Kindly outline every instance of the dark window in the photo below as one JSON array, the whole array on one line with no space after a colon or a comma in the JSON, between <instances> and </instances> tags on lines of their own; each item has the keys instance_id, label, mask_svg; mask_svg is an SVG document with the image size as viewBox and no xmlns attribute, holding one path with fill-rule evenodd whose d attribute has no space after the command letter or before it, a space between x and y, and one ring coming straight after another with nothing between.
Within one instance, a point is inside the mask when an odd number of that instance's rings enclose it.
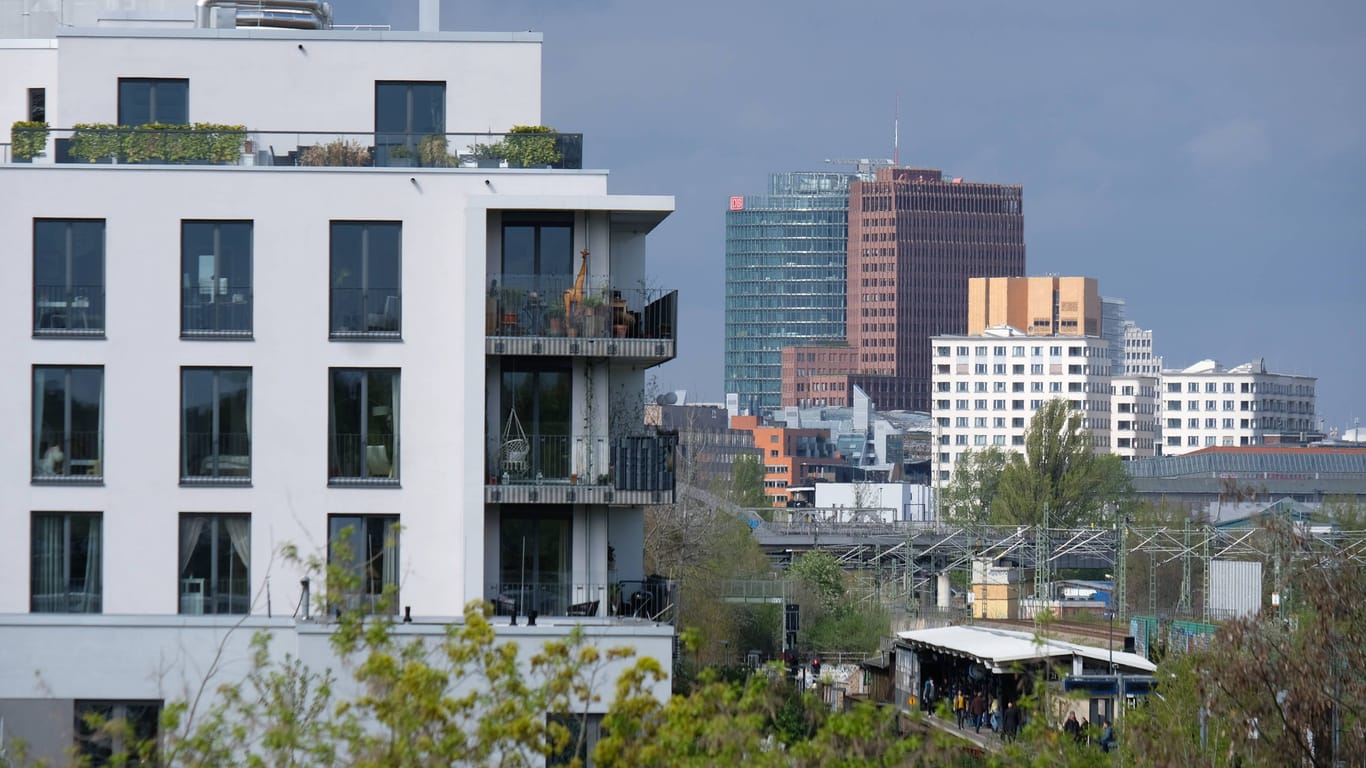
<instances>
[{"instance_id":1,"label":"dark window","mask_svg":"<svg viewBox=\"0 0 1366 768\"><path fill-rule=\"evenodd\" d=\"M251 368L182 368L181 440L180 475L182 482L191 481L219 480L244 482L251 476Z\"/></svg>"},{"instance_id":2,"label":"dark window","mask_svg":"<svg viewBox=\"0 0 1366 768\"><path fill-rule=\"evenodd\" d=\"M375 87L375 127L377 151L376 165L390 165L396 148L404 147L408 157L419 154L423 165L446 165L448 152L445 139L445 95L446 86L444 82L392 82L378 81ZM421 139L432 135L442 135L425 143Z\"/></svg>"},{"instance_id":3,"label":"dark window","mask_svg":"<svg viewBox=\"0 0 1366 768\"><path fill-rule=\"evenodd\" d=\"M160 700L104 701L88 701L76 700L74 704L74 730L79 764L93 768L112 765L156 765L158 725L162 704Z\"/></svg>"},{"instance_id":4,"label":"dark window","mask_svg":"<svg viewBox=\"0 0 1366 768\"><path fill-rule=\"evenodd\" d=\"M105 329L105 279L104 258L105 222L101 220L59 220L37 219L34 223L33 247L34 259L34 334L38 336L68 335L101 336Z\"/></svg>"},{"instance_id":5,"label":"dark window","mask_svg":"<svg viewBox=\"0 0 1366 768\"><path fill-rule=\"evenodd\" d=\"M66 367L35 366L33 370L32 459L32 476L34 480L55 481L76 479L97 480L102 477L103 368L98 366Z\"/></svg>"},{"instance_id":6,"label":"dark window","mask_svg":"<svg viewBox=\"0 0 1366 768\"><path fill-rule=\"evenodd\" d=\"M397 613L399 602L399 518L391 515L331 515L329 519L329 563L341 567L344 582L340 585L344 603L340 608L380 613Z\"/></svg>"},{"instance_id":7,"label":"dark window","mask_svg":"<svg viewBox=\"0 0 1366 768\"><path fill-rule=\"evenodd\" d=\"M500 428L500 473L508 474L510 481L527 478L567 480L572 469L570 460L575 448L571 443L572 393L571 371L566 363L555 364L545 360L530 361L511 359L505 361L502 373L501 402L503 410Z\"/></svg>"},{"instance_id":8,"label":"dark window","mask_svg":"<svg viewBox=\"0 0 1366 768\"><path fill-rule=\"evenodd\" d=\"M179 545L179 613L184 614L247 614L250 608L250 519L248 515L212 514L182 514L180 518Z\"/></svg>"},{"instance_id":9,"label":"dark window","mask_svg":"<svg viewBox=\"0 0 1366 768\"><path fill-rule=\"evenodd\" d=\"M31 592L30 610L35 613L100 613L102 609L102 521L99 513L34 513L32 517Z\"/></svg>"},{"instance_id":10,"label":"dark window","mask_svg":"<svg viewBox=\"0 0 1366 768\"><path fill-rule=\"evenodd\" d=\"M399 376L397 369L335 369L330 369L329 434L329 481L334 483L369 482L381 484L396 484L398 480Z\"/></svg>"},{"instance_id":11,"label":"dark window","mask_svg":"<svg viewBox=\"0 0 1366 768\"><path fill-rule=\"evenodd\" d=\"M182 336L210 336L249 337L252 332L252 246L253 224L248 221L183 221L182 226Z\"/></svg>"},{"instance_id":12,"label":"dark window","mask_svg":"<svg viewBox=\"0 0 1366 768\"><path fill-rule=\"evenodd\" d=\"M30 88L28 91L28 120L35 122L46 122L45 95L45 88Z\"/></svg>"},{"instance_id":13,"label":"dark window","mask_svg":"<svg viewBox=\"0 0 1366 768\"><path fill-rule=\"evenodd\" d=\"M497 612L506 614L514 610L523 616L533 609L542 615L567 615L570 607L571 565L571 523L568 513L505 509L500 518L500 582L492 596Z\"/></svg>"},{"instance_id":14,"label":"dark window","mask_svg":"<svg viewBox=\"0 0 1366 768\"><path fill-rule=\"evenodd\" d=\"M573 234L572 221L567 218L559 220L522 221L509 215L504 221L503 236L502 272L508 276L568 277L574 274L575 269L572 238Z\"/></svg>"},{"instance_id":15,"label":"dark window","mask_svg":"<svg viewBox=\"0 0 1366 768\"><path fill-rule=\"evenodd\" d=\"M401 330L401 224L397 222L332 222L330 242L331 264L331 336L335 338L360 337L397 338Z\"/></svg>"},{"instance_id":16,"label":"dark window","mask_svg":"<svg viewBox=\"0 0 1366 768\"><path fill-rule=\"evenodd\" d=\"M151 123L177 125L189 125L188 108L188 79L120 78L118 82L119 91L118 102L118 125L123 126L138 126Z\"/></svg>"}]
</instances>

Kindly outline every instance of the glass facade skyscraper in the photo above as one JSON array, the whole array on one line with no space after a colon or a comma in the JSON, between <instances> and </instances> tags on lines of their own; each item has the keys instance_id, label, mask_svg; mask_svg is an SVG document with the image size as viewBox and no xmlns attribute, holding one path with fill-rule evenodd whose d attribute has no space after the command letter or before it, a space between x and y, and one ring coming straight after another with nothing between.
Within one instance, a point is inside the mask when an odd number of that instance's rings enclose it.
<instances>
[{"instance_id":1,"label":"glass facade skyscraper","mask_svg":"<svg viewBox=\"0 0 1366 768\"><path fill-rule=\"evenodd\" d=\"M771 175L767 196L732 196L726 218L725 393L738 395L741 408L762 410L778 408L781 396L781 349L786 346L844 343L846 331L846 261L849 185L858 175L838 172L792 172Z\"/></svg>"}]
</instances>

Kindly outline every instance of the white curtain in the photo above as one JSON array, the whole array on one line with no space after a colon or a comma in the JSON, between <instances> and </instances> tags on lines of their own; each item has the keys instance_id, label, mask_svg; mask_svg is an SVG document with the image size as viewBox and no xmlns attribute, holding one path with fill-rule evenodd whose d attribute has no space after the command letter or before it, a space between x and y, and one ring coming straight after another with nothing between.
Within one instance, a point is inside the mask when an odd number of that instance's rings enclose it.
<instances>
[{"instance_id":1,"label":"white curtain","mask_svg":"<svg viewBox=\"0 0 1366 768\"><path fill-rule=\"evenodd\" d=\"M33 474L45 474L41 463L43 458L42 436L44 420L46 370L38 368L34 370L33 393L34 410L33 419Z\"/></svg>"},{"instance_id":2,"label":"white curtain","mask_svg":"<svg viewBox=\"0 0 1366 768\"><path fill-rule=\"evenodd\" d=\"M181 518L180 543L180 575L181 579L190 577L186 570L204 529L208 522L208 518L201 516L190 516Z\"/></svg>"},{"instance_id":3,"label":"white curtain","mask_svg":"<svg viewBox=\"0 0 1366 768\"><path fill-rule=\"evenodd\" d=\"M400 420L399 422L400 378L398 372L392 372L391 377L391 411L390 415L391 425L391 439L392 443L391 452L392 457L389 474L390 478L398 479Z\"/></svg>"},{"instance_id":4,"label":"white curtain","mask_svg":"<svg viewBox=\"0 0 1366 768\"><path fill-rule=\"evenodd\" d=\"M250 522L247 518L232 516L221 518L221 522L226 527L233 550L245 567L249 569L250 563Z\"/></svg>"},{"instance_id":5,"label":"white curtain","mask_svg":"<svg viewBox=\"0 0 1366 768\"><path fill-rule=\"evenodd\" d=\"M83 612L98 613L102 610L101 600L102 590L102 528L100 516L91 516L87 544L87 556L85 578L85 587Z\"/></svg>"},{"instance_id":6,"label":"white curtain","mask_svg":"<svg viewBox=\"0 0 1366 768\"><path fill-rule=\"evenodd\" d=\"M40 612L64 611L67 587L63 572L63 566L65 517L60 515L41 515L34 518L34 534L36 538L33 567L34 578L33 591L33 610Z\"/></svg>"},{"instance_id":7,"label":"white curtain","mask_svg":"<svg viewBox=\"0 0 1366 768\"><path fill-rule=\"evenodd\" d=\"M98 433L96 438L95 455L95 470L92 474L103 477L103 468L102 463L105 402L105 394L103 368L98 369L99 385Z\"/></svg>"},{"instance_id":8,"label":"white curtain","mask_svg":"<svg viewBox=\"0 0 1366 768\"><path fill-rule=\"evenodd\" d=\"M396 521L386 525L383 554L383 565L382 576L384 588L393 587L395 605L394 608L396 613L398 597L397 592L399 584L399 525Z\"/></svg>"}]
</instances>

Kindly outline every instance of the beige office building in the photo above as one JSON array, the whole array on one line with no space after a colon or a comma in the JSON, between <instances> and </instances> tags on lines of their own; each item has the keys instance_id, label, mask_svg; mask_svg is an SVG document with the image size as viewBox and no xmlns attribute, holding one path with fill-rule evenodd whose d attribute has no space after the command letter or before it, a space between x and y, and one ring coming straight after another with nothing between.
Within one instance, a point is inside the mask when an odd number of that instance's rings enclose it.
<instances>
[{"instance_id":1,"label":"beige office building","mask_svg":"<svg viewBox=\"0 0 1366 768\"><path fill-rule=\"evenodd\" d=\"M1102 301L1095 278L1043 276L1039 277L995 277L971 278L968 282L968 335L979 335L990 327L1008 326L1022 330L1029 336L1101 336Z\"/></svg>"}]
</instances>

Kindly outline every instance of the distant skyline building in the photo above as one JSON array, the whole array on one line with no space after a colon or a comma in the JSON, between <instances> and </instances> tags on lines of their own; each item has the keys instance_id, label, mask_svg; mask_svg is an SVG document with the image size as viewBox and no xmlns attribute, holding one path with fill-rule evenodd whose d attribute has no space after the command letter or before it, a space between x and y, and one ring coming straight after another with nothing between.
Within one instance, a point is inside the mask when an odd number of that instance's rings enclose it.
<instances>
[{"instance_id":1,"label":"distant skyline building","mask_svg":"<svg viewBox=\"0 0 1366 768\"><path fill-rule=\"evenodd\" d=\"M929 412L931 405L931 336L966 333L969 278L1019 276L1025 274L1025 250L1021 186L946 179L940 170L888 167L876 169L876 180L855 182L850 187L848 269L848 344L859 350L860 375L851 380L869 394L880 410L902 409Z\"/></svg>"},{"instance_id":2,"label":"distant skyline building","mask_svg":"<svg viewBox=\"0 0 1366 768\"><path fill-rule=\"evenodd\" d=\"M1024 277L984 277L968 279L967 334L972 335L981 334L988 328L1008 325L1032 336L1100 336L1102 325L1102 301L1095 278L1077 276L1065 277L1050 276ZM1123 302L1119 301L1121 315Z\"/></svg>"},{"instance_id":3,"label":"distant skyline building","mask_svg":"<svg viewBox=\"0 0 1366 768\"><path fill-rule=\"evenodd\" d=\"M726 234L724 392L737 395L740 408L761 410L779 407L781 398L781 358L783 346L845 343L846 274L849 186L858 176L847 172L791 172L771 174L767 195L732 196L726 216Z\"/></svg>"},{"instance_id":4,"label":"distant skyline building","mask_svg":"<svg viewBox=\"0 0 1366 768\"><path fill-rule=\"evenodd\" d=\"M1208 447L1239 447L1282 444L1302 444L1320 438L1316 415L1316 377L1268 371L1261 358L1227 369L1214 360L1204 360L1184 369L1164 371L1161 376L1162 455L1173 456Z\"/></svg>"},{"instance_id":5,"label":"distant skyline building","mask_svg":"<svg viewBox=\"0 0 1366 768\"><path fill-rule=\"evenodd\" d=\"M1131 320L1125 320L1122 328L1123 360L1123 370L1126 374L1136 376L1160 376L1162 372L1163 359L1155 354L1153 343L1154 331L1141 328Z\"/></svg>"},{"instance_id":6,"label":"distant skyline building","mask_svg":"<svg viewBox=\"0 0 1366 768\"><path fill-rule=\"evenodd\" d=\"M1124 330L1126 319L1126 303L1123 299L1112 297L1102 297L1102 321L1101 334L1109 341L1112 372L1117 376L1128 372L1125 365Z\"/></svg>"}]
</instances>

